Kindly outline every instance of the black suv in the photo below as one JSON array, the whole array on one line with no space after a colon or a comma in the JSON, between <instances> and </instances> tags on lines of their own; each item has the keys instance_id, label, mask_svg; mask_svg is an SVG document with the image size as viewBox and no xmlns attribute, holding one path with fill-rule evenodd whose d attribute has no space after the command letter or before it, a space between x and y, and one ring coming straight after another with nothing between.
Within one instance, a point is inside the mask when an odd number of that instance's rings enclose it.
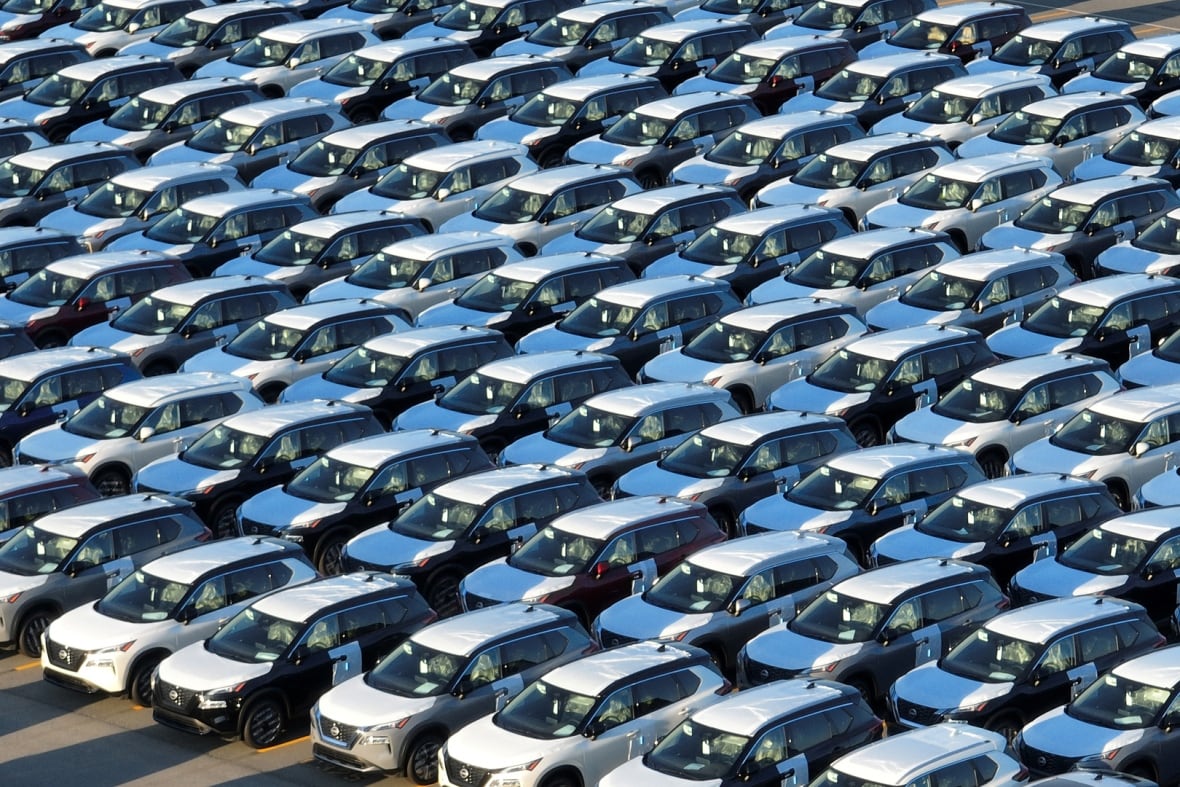
<instances>
[{"instance_id":1,"label":"black suv","mask_svg":"<svg viewBox=\"0 0 1180 787\"><path fill-rule=\"evenodd\" d=\"M0 289L10 291L30 276L50 263L67 256L81 254L86 251L75 234L39 226L0 228Z\"/></svg>"},{"instance_id":2,"label":"black suv","mask_svg":"<svg viewBox=\"0 0 1180 787\"><path fill-rule=\"evenodd\" d=\"M522 54L526 53L548 56L562 60L573 71L577 71L591 61L607 57L648 28L673 21L672 16L658 5L629 0L604 3L600 2L577 5L561 12L544 22L521 40L510 42L496 50L495 55Z\"/></svg>"},{"instance_id":3,"label":"black suv","mask_svg":"<svg viewBox=\"0 0 1180 787\"><path fill-rule=\"evenodd\" d=\"M9 42L0 48L0 100L18 96L35 86L45 78L70 65L91 60L91 56L80 43L58 38L49 38L13 45ZM0 30L0 41L6 40Z\"/></svg>"},{"instance_id":4,"label":"black suv","mask_svg":"<svg viewBox=\"0 0 1180 787\"><path fill-rule=\"evenodd\" d=\"M415 32L412 37L420 37L425 34L464 39L479 58L485 59L501 45L532 32L556 14L580 4L577 0L468 0L456 3L445 13L437 17L429 28ZM450 31L457 31L459 35L452 35Z\"/></svg>"},{"instance_id":5,"label":"black suv","mask_svg":"<svg viewBox=\"0 0 1180 787\"><path fill-rule=\"evenodd\" d=\"M1054 87L1059 89L1069 80L1084 71L1092 71L1116 50L1135 39L1135 35L1128 22L1091 16L1070 16L1065 18L1044 22L1025 28L997 50L989 59L974 61L969 69L970 73L983 73L1018 68L1049 76Z\"/></svg>"},{"instance_id":6,"label":"black suv","mask_svg":"<svg viewBox=\"0 0 1180 787\"><path fill-rule=\"evenodd\" d=\"M1018 6L993 2L968 2L961 5L930 10L918 15L886 38L882 43L866 47L861 56L872 57L903 49L939 52L956 55L965 63L981 56L985 58L1031 22L1026 10Z\"/></svg>"}]
</instances>

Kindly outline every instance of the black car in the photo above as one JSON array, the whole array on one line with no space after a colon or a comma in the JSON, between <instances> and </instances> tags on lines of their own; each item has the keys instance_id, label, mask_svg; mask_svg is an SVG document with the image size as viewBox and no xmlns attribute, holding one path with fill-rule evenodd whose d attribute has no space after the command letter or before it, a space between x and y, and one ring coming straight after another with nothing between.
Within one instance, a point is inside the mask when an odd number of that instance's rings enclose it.
<instances>
[{"instance_id":1,"label":"black car","mask_svg":"<svg viewBox=\"0 0 1180 787\"><path fill-rule=\"evenodd\" d=\"M702 76L699 84L704 88L710 83L755 85L749 95L764 115L775 114L784 102L801 93L810 91L833 76L841 69L857 59L857 52L847 41L819 36L805 38L773 39L746 45ZM683 86L688 88L698 84L695 80Z\"/></svg>"},{"instance_id":2,"label":"black car","mask_svg":"<svg viewBox=\"0 0 1180 787\"><path fill-rule=\"evenodd\" d=\"M100 496L85 474L68 465L54 466L19 466L0 469L0 543L15 535L18 530L44 515L79 504L98 500Z\"/></svg>"},{"instance_id":3,"label":"black car","mask_svg":"<svg viewBox=\"0 0 1180 787\"><path fill-rule=\"evenodd\" d=\"M70 65L91 60L90 56L83 45L74 41L56 38L47 38L21 42L9 42L0 44L0 100L18 96L35 86L45 78ZM4 40L0 31L0 41Z\"/></svg>"},{"instance_id":4,"label":"black car","mask_svg":"<svg viewBox=\"0 0 1180 787\"><path fill-rule=\"evenodd\" d=\"M86 252L76 235L62 231L45 227L19 227L0 228L0 289L10 291L30 276L60 258Z\"/></svg>"},{"instance_id":5,"label":"black car","mask_svg":"<svg viewBox=\"0 0 1180 787\"><path fill-rule=\"evenodd\" d=\"M250 747L261 748L278 742L291 721L305 715L321 694L332 686L368 670L401 641L436 618L408 579L378 574L360 573L315 581L266 596L239 613L207 641L186 647L164 660L157 671L152 700L154 720L185 732L243 739ZM252 677L242 681L243 664L249 664Z\"/></svg>"},{"instance_id":6,"label":"black car","mask_svg":"<svg viewBox=\"0 0 1180 787\"><path fill-rule=\"evenodd\" d=\"M980 57L986 57L1031 23L1027 10L1018 6L1001 3L980 1L964 3L923 12L886 37L882 43L871 45L862 52L862 57L870 57L903 50L932 51L956 55L965 63Z\"/></svg>"},{"instance_id":7,"label":"black car","mask_svg":"<svg viewBox=\"0 0 1180 787\"><path fill-rule=\"evenodd\" d=\"M462 38L480 58L486 58L501 45L530 33L558 13L580 4L577 0L459 0L445 13L438 17L429 28L429 34L445 37ZM417 30L413 35L420 38L424 30ZM459 34L452 36L452 30Z\"/></svg>"},{"instance_id":8,"label":"black car","mask_svg":"<svg viewBox=\"0 0 1180 787\"><path fill-rule=\"evenodd\" d=\"M599 2L576 5L563 11L548 19L521 40L511 42L496 50L495 55L518 54L528 53L554 57L566 63L572 71L577 71L592 61L608 57L633 38L652 26L672 22L672 16L663 8L656 4L626 0L617 0L608 3Z\"/></svg>"},{"instance_id":9,"label":"black car","mask_svg":"<svg viewBox=\"0 0 1180 787\"><path fill-rule=\"evenodd\" d=\"M991 72L1015 68L1049 76L1054 86L1059 89L1068 81L1082 72L1093 70L1119 48L1136 39L1129 22L1092 16L1070 16L1040 23L1023 29L1001 46L988 59L974 61L970 70L974 73Z\"/></svg>"}]
</instances>

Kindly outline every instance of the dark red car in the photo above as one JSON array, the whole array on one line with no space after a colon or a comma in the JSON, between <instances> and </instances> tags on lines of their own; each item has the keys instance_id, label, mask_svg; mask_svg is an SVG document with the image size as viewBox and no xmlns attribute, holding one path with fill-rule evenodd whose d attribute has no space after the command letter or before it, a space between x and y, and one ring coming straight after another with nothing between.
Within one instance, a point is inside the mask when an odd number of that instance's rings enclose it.
<instances>
[{"instance_id":1,"label":"dark red car","mask_svg":"<svg viewBox=\"0 0 1180 787\"><path fill-rule=\"evenodd\" d=\"M0 543L4 542L22 527L48 513L99 499L99 494L84 473L68 465L54 466L23 465L0 469Z\"/></svg>"},{"instance_id":2,"label":"dark red car","mask_svg":"<svg viewBox=\"0 0 1180 787\"><path fill-rule=\"evenodd\" d=\"M782 48L785 39L758 42L742 48L741 55L747 50L772 52L778 57L749 95L761 112L768 115L777 112L784 102L800 93L810 92L840 71L845 66L857 59L857 52L849 42L843 39L814 36L800 42L801 37L792 38L790 43L799 45ZM731 58L719 64L706 76L716 78L742 63Z\"/></svg>"}]
</instances>

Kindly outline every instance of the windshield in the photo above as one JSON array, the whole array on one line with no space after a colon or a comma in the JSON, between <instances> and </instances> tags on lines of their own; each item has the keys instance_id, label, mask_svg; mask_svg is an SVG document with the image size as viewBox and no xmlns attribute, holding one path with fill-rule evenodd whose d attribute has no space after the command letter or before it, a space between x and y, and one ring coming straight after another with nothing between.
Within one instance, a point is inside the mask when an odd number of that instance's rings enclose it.
<instances>
[{"instance_id":1,"label":"windshield","mask_svg":"<svg viewBox=\"0 0 1180 787\"><path fill-rule=\"evenodd\" d=\"M529 42L549 47L565 47L580 44L591 28L590 24L569 20L558 16L546 21L530 34L526 38Z\"/></svg>"},{"instance_id":2,"label":"windshield","mask_svg":"<svg viewBox=\"0 0 1180 787\"><path fill-rule=\"evenodd\" d=\"M524 390L524 384L490 377L477 372L470 375L459 382L439 399L439 404L447 409L472 414L498 414L512 405Z\"/></svg>"},{"instance_id":3,"label":"windshield","mask_svg":"<svg viewBox=\"0 0 1180 787\"><path fill-rule=\"evenodd\" d=\"M178 48L198 46L205 43L215 29L215 24L196 21L184 15L169 24L152 38L155 43L165 46Z\"/></svg>"},{"instance_id":4,"label":"windshield","mask_svg":"<svg viewBox=\"0 0 1180 787\"><path fill-rule=\"evenodd\" d=\"M359 388L382 388L390 384L399 376L409 359L404 357L378 351L359 345L336 363L324 375L325 380L350 387Z\"/></svg>"},{"instance_id":5,"label":"windshield","mask_svg":"<svg viewBox=\"0 0 1180 787\"><path fill-rule=\"evenodd\" d=\"M1152 542L1128 536L1107 529L1095 528L1065 549L1058 559L1061 564L1082 571L1104 575L1128 575L1136 571L1154 547Z\"/></svg>"},{"instance_id":6,"label":"windshield","mask_svg":"<svg viewBox=\"0 0 1180 787\"><path fill-rule=\"evenodd\" d=\"M879 480L872 477L859 475L830 466L821 466L806 476L787 493L787 499L805 506L826 510L847 510L859 507L866 501L877 486Z\"/></svg>"},{"instance_id":7,"label":"windshield","mask_svg":"<svg viewBox=\"0 0 1180 787\"><path fill-rule=\"evenodd\" d=\"M1076 699L1065 707L1066 714L1080 720L1113 729L1144 729L1150 727L1169 704L1173 690L1149 685L1114 674L1108 673L1089 685Z\"/></svg>"},{"instance_id":8,"label":"windshield","mask_svg":"<svg viewBox=\"0 0 1180 787\"><path fill-rule=\"evenodd\" d=\"M942 210L960 208L966 205L978 188L979 184L966 181L960 181L933 174L927 174L909 186L897 200L901 204L927 210Z\"/></svg>"},{"instance_id":9,"label":"windshield","mask_svg":"<svg viewBox=\"0 0 1180 787\"><path fill-rule=\"evenodd\" d=\"M710 436L698 433L685 440L664 457L657 462L658 466L667 471L696 478L721 478L731 476L741 464L752 449L747 445L729 442Z\"/></svg>"},{"instance_id":10,"label":"windshield","mask_svg":"<svg viewBox=\"0 0 1180 787\"><path fill-rule=\"evenodd\" d=\"M971 99L937 90L932 90L922 96L902 113L907 118L927 123L951 123L962 122L972 114L979 102L977 99Z\"/></svg>"},{"instance_id":11,"label":"windshield","mask_svg":"<svg viewBox=\"0 0 1180 787\"><path fill-rule=\"evenodd\" d=\"M647 767L659 772L691 780L721 779L730 773L750 741L748 737L705 726L690 719L684 721L657 744L655 748L643 757L643 762Z\"/></svg>"},{"instance_id":12,"label":"windshield","mask_svg":"<svg viewBox=\"0 0 1180 787\"><path fill-rule=\"evenodd\" d=\"M509 185L502 188L478 205L473 215L478 218L491 222L502 224L514 224L535 221L546 205L548 195L518 188Z\"/></svg>"},{"instance_id":13,"label":"windshield","mask_svg":"<svg viewBox=\"0 0 1180 787\"><path fill-rule=\"evenodd\" d=\"M360 149L342 146L320 139L300 154L287 166L291 171L308 176L320 177L339 176L346 173L361 153Z\"/></svg>"},{"instance_id":14,"label":"windshield","mask_svg":"<svg viewBox=\"0 0 1180 787\"><path fill-rule=\"evenodd\" d=\"M219 216L197 213L181 207L167 214L145 232L145 237L158 241L178 245L200 243L217 225L220 220Z\"/></svg>"},{"instance_id":15,"label":"windshield","mask_svg":"<svg viewBox=\"0 0 1180 787\"><path fill-rule=\"evenodd\" d=\"M1136 247L1165 254L1180 254L1180 219L1167 215L1159 218L1150 225L1132 241L1132 245Z\"/></svg>"},{"instance_id":16,"label":"windshield","mask_svg":"<svg viewBox=\"0 0 1180 787\"><path fill-rule=\"evenodd\" d=\"M45 179L47 171L35 169L16 163L11 158L0 164L0 196L7 197L20 197L29 196ZM61 191L60 187L54 191Z\"/></svg>"},{"instance_id":17,"label":"windshield","mask_svg":"<svg viewBox=\"0 0 1180 787\"><path fill-rule=\"evenodd\" d=\"M293 53L298 44L292 43L285 43L260 36L256 36L228 58L228 62L238 65L254 68L277 66L284 64Z\"/></svg>"},{"instance_id":18,"label":"windshield","mask_svg":"<svg viewBox=\"0 0 1180 787\"><path fill-rule=\"evenodd\" d=\"M1152 57L1129 53L1125 51L1117 51L1103 62L1093 73L1096 78L1122 83L1144 82L1150 79L1164 62L1162 58Z\"/></svg>"},{"instance_id":19,"label":"windshield","mask_svg":"<svg viewBox=\"0 0 1180 787\"><path fill-rule=\"evenodd\" d=\"M229 122L221 118L216 118L198 131L185 144L193 149L205 152L218 153L236 152L243 149L258 129L257 127Z\"/></svg>"},{"instance_id":20,"label":"windshield","mask_svg":"<svg viewBox=\"0 0 1180 787\"><path fill-rule=\"evenodd\" d=\"M467 657L432 649L409 639L404 642L385 658L364 678L364 682L377 690L405 697L436 696L444 693L466 666Z\"/></svg>"},{"instance_id":21,"label":"windshield","mask_svg":"<svg viewBox=\"0 0 1180 787\"><path fill-rule=\"evenodd\" d=\"M646 66L658 66L671 58L675 51L675 43L651 38L640 35L633 38L619 49L610 59L614 62L621 64L639 67Z\"/></svg>"},{"instance_id":22,"label":"windshield","mask_svg":"<svg viewBox=\"0 0 1180 787\"><path fill-rule=\"evenodd\" d=\"M152 195L151 191L138 189L122 185L113 181L107 181L77 204L76 210L81 213L102 218L126 218L132 216Z\"/></svg>"},{"instance_id":23,"label":"windshield","mask_svg":"<svg viewBox=\"0 0 1180 787\"><path fill-rule=\"evenodd\" d=\"M345 279L349 282L362 287L376 289L394 289L403 288L418 280L431 262L380 251L365 262Z\"/></svg>"},{"instance_id":24,"label":"windshield","mask_svg":"<svg viewBox=\"0 0 1180 787\"><path fill-rule=\"evenodd\" d=\"M714 225L693 240L681 253L682 258L712 265L736 265L746 260L759 245L763 236L755 234L745 234L720 228Z\"/></svg>"},{"instance_id":25,"label":"windshield","mask_svg":"<svg viewBox=\"0 0 1180 787\"><path fill-rule=\"evenodd\" d=\"M1022 66L1043 65L1053 57L1055 45L1051 42L1023 35L1017 35L999 47L991 59L999 63Z\"/></svg>"},{"instance_id":26,"label":"windshield","mask_svg":"<svg viewBox=\"0 0 1180 787\"><path fill-rule=\"evenodd\" d=\"M900 302L914 307L936 311L949 311L966 309L973 303L987 282L950 275L937 271L931 271L926 274L909 289L899 296Z\"/></svg>"},{"instance_id":27,"label":"windshield","mask_svg":"<svg viewBox=\"0 0 1180 787\"><path fill-rule=\"evenodd\" d=\"M348 8L372 14L379 13L390 13L400 10L405 6L410 5L417 6L416 0L353 0L348 4Z\"/></svg>"},{"instance_id":28,"label":"windshield","mask_svg":"<svg viewBox=\"0 0 1180 787\"><path fill-rule=\"evenodd\" d=\"M807 378L810 383L825 388L848 393L859 392L872 392L883 382L893 369L893 362L844 349L840 349L817 367Z\"/></svg>"},{"instance_id":29,"label":"windshield","mask_svg":"<svg viewBox=\"0 0 1180 787\"><path fill-rule=\"evenodd\" d=\"M890 612L890 607L842 594L834 590L829 590L816 598L793 619L788 625L791 630L801 635L827 642L864 642L870 640Z\"/></svg>"},{"instance_id":30,"label":"windshield","mask_svg":"<svg viewBox=\"0 0 1180 787\"><path fill-rule=\"evenodd\" d=\"M124 8L100 3L86 11L72 24L74 28L90 32L107 32L124 29L135 13L135 8Z\"/></svg>"},{"instance_id":31,"label":"windshield","mask_svg":"<svg viewBox=\"0 0 1180 787\"><path fill-rule=\"evenodd\" d=\"M594 215L577 234L584 239L599 243L633 243L645 235L654 218L652 215L623 210L613 206L607 206Z\"/></svg>"},{"instance_id":32,"label":"windshield","mask_svg":"<svg viewBox=\"0 0 1180 787\"><path fill-rule=\"evenodd\" d=\"M489 272L473 284L456 299L455 303L460 306L487 313L511 312L524 302L537 286L535 282L524 281Z\"/></svg>"},{"instance_id":33,"label":"windshield","mask_svg":"<svg viewBox=\"0 0 1180 787\"><path fill-rule=\"evenodd\" d=\"M292 229L287 229L264 245L255 255L256 259L273 265L285 267L303 266L313 263L333 239L329 237L322 237L308 234Z\"/></svg>"},{"instance_id":34,"label":"windshield","mask_svg":"<svg viewBox=\"0 0 1180 787\"><path fill-rule=\"evenodd\" d=\"M189 590L189 585L170 581L141 571L136 571L121 582L96 604L96 611L104 615L127 622L145 622L165 620L172 616Z\"/></svg>"},{"instance_id":35,"label":"windshield","mask_svg":"<svg viewBox=\"0 0 1180 787\"><path fill-rule=\"evenodd\" d=\"M866 166L866 162L841 157L826 153L822 153L805 164L789 180L798 184L822 189L845 188L853 185L858 179Z\"/></svg>"},{"instance_id":36,"label":"windshield","mask_svg":"<svg viewBox=\"0 0 1180 787\"><path fill-rule=\"evenodd\" d=\"M424 169L402 162L388 172L371 189L373 194L398 200L423 199L431 196L448 173Z\"/></svg>"},{"instance_id":37,"label":"windshield","mask_svg":"<svg viewBox=\"0 0 1180 787\"><path fill-rule=\"evenodd\" d=\"M492 717L495 725L503 729L537 739L550 739L567 737L576 733L583 725L595 704L595 697L575 693L547 683L543 680L538 680L527 687L518 695L499 713Z\"/></svg>"},{"instance_id":38,"label":"windshield","mask_svg":"<svg viewBox=\"0 0 1180 787\"><path fill-rule=\"evenodd\" d=\"M283 655L299 636L303 624L271 616L251 607L243 610L232 618L229 622L208 640L205 646L209 652L240 662L271 662Z\"/></svg>"},{"instance_id":39,"label":"windshield","mask_svg":"<svg viewBox=\"0 0 1180 787\"><path fill-rule=\"evenodd\" d=\"M933 412L955 420L973 423L989 423L1006 419L1021 399L1022 392L972 379L965 379L932 407Z\"/></svg>"},{"instance_id":40,"label":"windshield","mask_svg":"<svg viewBox=\"0 0 1180 787\"><path fill-rule=\"evenodd\" d=\"M364 487L375 472L373 468L347 463L330 456L321 456L312 464L297 474L285 487L285 491L297 497L324 503L350 502Z\"/></svg>"},{"instance_id":41,"label":"windshield","mask_svg":"<svg viewBox=\"0 0 1180 787\"><path fill-rule=\"evenodd\" d=\"M163 335L173 332L189 314L192 310L192 306L168 301L154 296L147 296L124 311L119 312L112 322L113 327L127 332L142 335Z\"/></svg>"},{"instance_id":42,"label":"windshield","mask_svg":"<svg viewBox=\"0 0 1180 787\"><path fill-rule=\"evenodd\" d=\"M1050 439L1051 443L1065 449L1098 456L1128 452L1143 429L1143 423L1117 418L1088 409L1076 415L1063 425Z\"/></svg>"},{"instance_id":43,"label":"windshield","mask_svg":"<svg viewBox=\"0 0 1180 787\"><path fill-rule=\"evenodd\" d=\"M256 360L276 360L289 357L299 345L306 335L305 331L275 324L264 319L256 322L232 340L225 348L225 352L235 356Z\"/></svg>"},{"instance_id":44,"label":"windshield","mask_svg":"<svg viewBox=\"0 0 1180 787\"><path fill-rule=\"evenodd\" d=\"M544 93L538 93L529 100L511 115L511 120L535 127L554 127L561 126L578 112L582 104L572 100L551 96Z\"/></svg>"},{"instance_id":45,"label":"windshield","mask_svg":"<svg viewBox=\"0 0 1180 787\"><path fill-rule=\"evenodd\" d=\"M87 283L85 279L60 274L48 269L42 269L14 289L8 296L9 300L26 305L44 307L62 306L71 301L74 297Z\"/></svg>"},{"instance_id":46,"label":"windshield","mask_svg":"<svg viewBox=\"0 0 1180 787\"><path fill-rule=\"evenodd\" d=\"M716 612L727 606L737 590L741 588L744 578L695 565L687 561L680 564L662 577L643 597L646 601L659 607L688 614L696 614Z\"/></svg>"},{"instance_id":47,"label":"windshield","mask_svg":"<svg viewBox=\"0 0 1180 787\"><path fill-rule=\"evenodd\" d=\"M56 107L70 105L80 100L86 93L91 86L89 82L55 73L42 81L25 96L25 100L31 103L44 106Z\"/></svg>"},{"instance_id":48,"label":"windshield","mask_svg":"<svg viewBox=\"0 0 1180 787\"><path fill-rule=\"evenodd\" d=\"M30 526L25 526L0 547L0 570L14 574L26 576L52 573L58 570L68 558L78 544L77 539L59 535Z\"/></svg>"},{"instance_id":49,"label":"windshield","mask_svg":"<svg viewBox=\"0 0 1180 787\"><path fill-rule=\"evenodd\" d=\"M1159 346L1154 352L1156 356L1164 360L1180 363L1180 330L1171 335L1163 342Z\"/></svg>"},{"instance_id":50,"label":"windshield","mask_svg":"<svg viewBox=\"0 0 1180 787\"><path fill-rule=\"evenodd\" d=\"M1038 655L1038 647L1032 643L1012 638L984 628L979 628L969 635L951 650L940 665L950 673L975 680L992 683L1012 682L1021 680L1032 666Z\"/></svg>"},{"instance_id":51,"label":"windshield","mask_svg":"<svg viewBox=\"0 0 1180 787\"><path fill-rule=\"evenodd\" d=\"M752 12L759 7L761 0L705 0L699 5L702 9L722 14L739 14ZM794 5L784 6L775 3L771 7L778 8L795 7Z\"/></svg>"},{"instance_id":52,"label":"windshield","mask_svg":"<svg viewBox=\"0 0 1180 787\"><path fill-rule=\"evenodd\" d=\"M866 101L873 97L885 81L884 77L876 76L857 72L849 69L844 69L826 81L814 91L817 96L834 101L843 102L861 102Z\"/></svg>"},{"instance_id":53,"label":"windshield","mask_svg":"<svg viewBox=\"0 0 1180 787\"><path fill-rule=\"evenodd\" d=\"M888 40L890 45L920 50L930 50L937 49L947 43L955 35L956 27L934 23L924 20L915 18L901 27Z\"/></svg>"},{"instance_id":54,"label":"windshield","mask_svg":"<svg viewBox=\"0 0 1180 787\"><path fill-rule=\"evenodd\" d=\"M332 67L322 78L324 82L332 84L350 87L359 87L372 85L382 76L389 67L389 63L378 58L372 58L358 53L354 53L349 55Z\"/></svg>"},{"instance_id":55,"label":"windshield","mask_svg":"<svg viewBox=\"0 0 1180 787\"><path fill-rule=\"evenodd\" d=\"M793 24L804 27L821 30L837 30L846 28L853 24L858 14L858 9L854 6L833 3L821 0L812 5L795 19Z\"/></svg>"},{"instance_id":56,"label":"windshield","mask_svg":"<svg viewBox=\"0 0 1180 787\"><path fill-rule=\"evenodd\" d=\"M918 532L961 543L967 543L992 540L998 536L1014 515L1014 510L985 504L956 495L940 505L914 525Z\"/></svg>"},{"instance_id":57,"label":"windshield","mask_svg":"<svg viewBox=\"0 0 1180 787\"><path fill-rule=\"evenodd\" d=\"M436 542L456 539L478 518L484 509L480 506L444 497L436 493L429 493L416 501L397 518L389 524L389 530L413 538Z\"/></svg>"},{"instance_id":58,"label":"windshield","mask_svg":"<svg viewBox=\"0 0 1180 787\"><path fill-rule=\"evenodd\" d=\"M775 152L780 140L755 135L740 131L735 131L720 142L704 155L705 160L732 166L755 166L765 163ZM792 152L789 156L786 150L779 156L784 160L794 160L802 154L797 145L788 145Z\"/></svg>"},{"instance_id":59,"label":"windshield","mask_svg":"<svg viewBox=\"0 0 1180 787\"><path fill-rule=\"evenodd\" d=\"M562 331L581 336L602 338L626 334L639 315L640 308L610 302L596 297L592 297L576 308L566 317L558 323Z\"/></svg>"},{"instance_id":60,"label":"windshield","mask_svg":"<svg viewBox=\"0 0 1180 787\"><path fill-rule=\"evenodd\" d=\"M770 74L778 61L774 59L750 56L739 52L735 52L720 62L709 74L710 78L727 84L754 84L759 82Z\"/></svg>"},{"instance_id":61,"label":"windshield","mask_svg":"<svg viewBox=\"0 0 1180 787\"><path fill-rule=\"evenodd\" d=\"M1180 141L1137 131L1133 131L1117 141L1104 156L1114 162L1136 166L1162 166L1175 160L1180 149Z\"/></svg>"},{"instance_id":62,"label":"windshield","mask_svg":"<svg viewBox=\"0 0 1180 787\"><path fill-rule=\"evenodd\" d=\"M715 363L733 363L747 361L763 346L768 334L764 331L757 331L722 322L715 322L691 341L682 351L685 356Z\"/></svg>"},{"instance_id":63,"label":"windshield","mask_svg":"<svg viewBox=\"0 0 1180 787\"><path fill-rule=\"evenodd\" d=\"M648 146L658 144L668 133L671 121L667 119L655 117L633 111L626 115L600 136L602 140L625 146Z\"/></svg>"},{"instance_id":64,"label":"windshield","mask_svg":"<svg viewBox=\"0 0 1180 787\"><path fill-rule=\"evenodd\" d=\"M15 14L32 14L49 10L53 7L57 0L9 0L0 7L3 11Z\"/></svg>"},{"instance_id":65,"label":"windshield","mask_svg":"<svg viewBox=\"0 0 1180 787\"><path fill-rule=\"evenodd\" d=\"M176 105L145 99L141 96L136 96L115 111L106 121L107 125L121 130L140 131L156 129L165 120Z\"/></svg>"},{"instance_id":66,"label":"windshield","mask_svg":"<svg viewBox=\"0 0 1180 787\"><path fill-rule=\"evenodd\" d=\"M564 416L545 432L546 437L560 443L582 448L603 448L615 445L619 442L635 422L635 417L619 415L584 404Z\"/></svg>"},{"instance_id":67,"label":"windshield","mask_svg":"<svg viewBox=\"0 0 1180 787\"><path fill-rule=\"evenodd\" d=\"M1053 297L1040 306L1035 312L1023 321L1022 326L1031 331L1058 338L1083 337L1091 332L1105 315L1106 311L1104 307L1080 303L1060 297Z\"/></svg>"},{"instance_id":68,"label":"windshield","mask_svg":"<svg viewBox=\"0 0 1180 787\"><path fill-rule=\"evenodd\" d=\"M79 410L65 421L62 428L72 434L98 439L112 439L126 437L136 432L142 422L153 412L151 409L115 400L104 394Z\"/></svg>"},{"instance_id":69,"label":"windshield","mask_svg":"<svg viewBox=\"0 0 1180 787\"><path fill-rule=\"evenodd\" d=\"M494 5L483 5L466 0L462 0L435 22L440 27L461 31L477 31L489 28L502 9Z\"/></svg>"},{"instance_id":70,"label":"windshield","mask_svg":"<svg viewBox=\"0 0 1180 787\"><path fill-rule=\"evenodd\" d=\"M519 550L508 558L508 564L523 570L549 576L565 576L587 572L594 558L604 546L605 541L547 526L522 545Z\"/></svg>"},{"instance_id":71,"label":"windshield","mask_svg":"<svg viewBox=\"0 0 1180 787\"><path fill-rule=\"evenodd\" d=\"M183 451L181 457L185 462L209 469L224 470L236 469L246 466L257 456L269 439L265 436L243 431L222 423L200 436L190 447Z\"/></svg>"},{"instance_id":72,"label":"windshield","mask_svg":"<svg viewBox=\"0 0 1180 787\"><path fill-rule=\"evenodd\" d=\"M485 86L487 81L458 76L451 73L445 73L418 92L417 99L426 103L443 106L464 106L470 104L477 99Z\"/></svg>"},{"instance_id":73,"label":"windshield","mask_svg":"<svg viewBox=\"0 0 1180 787\"><path fill-rule=\"evenodd\" d=\"M1025 111L1017 111L1006 118L988 135L994 139L1017 145L1035 145L1049 142L1063 122L1061 118L1050 117Z\"/></svg>"}]
</instances>

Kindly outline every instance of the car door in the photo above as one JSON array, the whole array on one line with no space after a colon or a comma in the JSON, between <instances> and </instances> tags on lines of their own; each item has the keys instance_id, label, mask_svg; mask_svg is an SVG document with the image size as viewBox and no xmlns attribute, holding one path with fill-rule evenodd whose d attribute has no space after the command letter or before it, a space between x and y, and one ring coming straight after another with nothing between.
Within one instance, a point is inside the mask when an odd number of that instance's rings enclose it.
<instances>
[{"instance_id":1,"label":"car door","mask_svg":"<svg viewBox=\"0 0 1180 787\"><path fill-rule=\"evenodd\" d=\"M875 652L868 665L876 686L882 691L903 674L920 665L936 659L941 654L941 631L936 623L927 620L923 611L923 602L920 596L898 599L890 616L883 625L877 638Z\"/></svg>"},{"instance_id":2,"label":"car door","mask_svg":"<svg viewBox=\"0 0 1180 787\"><path fill-rule=\"evenodd\" d=\"M336 613L315 612L311 617L300 640L291 650L287 669L276 672L276 688L283 692L293 712L297 714L305 713L317 699L337 682L335 677L345 677L356 663L359 670L360 649L355 643L341 643L339 621Z\"/></svg>"},{"instance_id":3,"label":"car door","mask_svg":"<svg viewBox=\"0 0 1180 787\"><path fill-rule=\"evenodd\" d=\"M738 764L736 774L741 781L754 787L790 787L794 785L808 784L810 775L807 758L803 750L796 748L792 750L789 743L788 725L778 725L764 732L749 748L744 759ZM805 718L794 721L805 737L807 731L801 726L807 723Z\"/></svg>"},{"instance_id":4,"label":"car door","mask_svg":"<svg viewBox=\"0 0 1180 787\"><path fill-rule=\"evenodd\" d=\"M1143 605L1154 620L1163 620L1168 618L1177 605L1177 588L1180 583L1180 536L1174 536L1163 541L1147 559L1138 575L1131 578L1131 586L1128 592L1121 595L1127 599Z\"/></svg>"},{"instance_id":5,"label":"car door","mask_svg":"<svg viewBox=\"0 0 1180 787\"><path fill-rule=\"evenodd\" d=\"M72 609L83 603L99 598L129 575L135 569L135 563L130 555L119 553L114 536L114 527L91 534L78 548L65 571L69 581L62 584L61 600L63 609Z\"/></svg>"},{"instance_id":6,"label":"car door","mask_svg":"<svg viewBox=\"0 0 1180 787\"><path fill-rule=\"evenodd\" d=\"M59 420L79 408L81 404L75 399L67 400L64 382L65 374L50 374L33 383L11 408L19 420L11 421L12 426L5 430L5 437L10 443L14 443L34 430ZM101 380L93 371L90 376L94 379L93 387L97 387ZM74 375L82 374L75 371Z\"/></svg>"}]
</instances>

